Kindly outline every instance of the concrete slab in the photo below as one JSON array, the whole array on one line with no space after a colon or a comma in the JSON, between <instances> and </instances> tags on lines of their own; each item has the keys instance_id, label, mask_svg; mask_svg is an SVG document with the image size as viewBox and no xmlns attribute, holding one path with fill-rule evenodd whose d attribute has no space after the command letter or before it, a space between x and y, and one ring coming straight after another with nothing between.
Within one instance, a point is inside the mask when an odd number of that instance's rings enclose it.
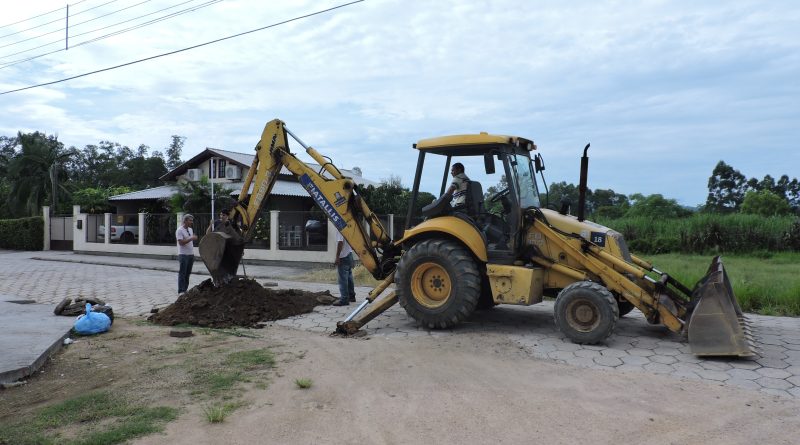
<instances>
[{"instance_id":1,"label":"concrete slab","mask_svg":"<svg viewBox=\"0 0 800 445\"><path fill-rule=\"evenodd\" d=\"M44 364L48 357L60 348L65 337L67 337L74 321L74 317L60 317L53 314L53 305L36 304L31 300L0 293L0 324L3 330L0 340L0 383L12 382L26 377L33 374Z\"/></svg>"}]
</instances>

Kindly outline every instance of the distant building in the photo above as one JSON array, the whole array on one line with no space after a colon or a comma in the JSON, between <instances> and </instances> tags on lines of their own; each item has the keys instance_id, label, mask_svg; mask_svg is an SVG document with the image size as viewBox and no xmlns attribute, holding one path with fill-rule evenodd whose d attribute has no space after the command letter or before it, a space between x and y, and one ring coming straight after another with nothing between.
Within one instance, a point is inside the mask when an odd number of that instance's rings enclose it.
<instances>
[{"instance_id":1,"label":"distant building","mask_svg":"<svg viewBox=\"0 0 800 445\"><path fill-rule=\"evenodd\" d=\"M177 182L182 180L197 182L204 176L212 183L232 191L231 196L237 199L254 159L256 155L209 148L205 150L166 174L159 179L169 184L162 186L109 197L109 203L117 207L117 214L137 214L141 208L149 207L154 201L168 199L178 191ZM313 201L291 172L283 167L271 192L267 210L294 211L308 211L315 207ZM359 185L380 185L375 182L362 177L361 169L355 166L352 170L340 169L343 175L351 177ZM315 164L307 164L313 167L320 167Z\"/></svg>"}]
</instances>

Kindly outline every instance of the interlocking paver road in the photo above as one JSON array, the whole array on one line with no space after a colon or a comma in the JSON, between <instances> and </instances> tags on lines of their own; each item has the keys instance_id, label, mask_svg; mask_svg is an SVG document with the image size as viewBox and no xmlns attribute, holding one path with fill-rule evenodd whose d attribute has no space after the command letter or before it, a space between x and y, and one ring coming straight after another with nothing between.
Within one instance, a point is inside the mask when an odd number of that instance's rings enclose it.
<instances>
[{"instance_id":1,"label":"interlocking paver road","mask_svg":"<svg viewBox=\"0 0 800 445\"><path fill-rule=\"evenodd\" d=\"M649 325L637 311L621 318L614 333L604 345L576 345L565 339L554 327L551 302L530 307L499 306L491 310L478 312L467 322L452 330L430 331L420 328L397 305L368 324L365 330L372 336L406 338L418 336L446 336L469 332L506 336L533 357L589 368L670 375L676 378L702 380L711 383L733 385L775 395L800 398L800 318L748 315L759 354L751 359L701 359L691 354L688 345L677 335L660 326ZM131 316L145 315L153 307L171 304L176 298L176 262L145 259L94 257L53 252L0 252L0 292L54 304L66 297L91 296L102 298L114 307L115 313ZM345 307L318 307L314 312L275 322L275 324L320 333L329 333L355 306ZM302 283L270 278L281 286L315 291L327 289L336 294L336 286L330 284ZM286 276L292 268L248 266L247 271L252 275L272 278ZM131 267L79 263L75 261L127 264ZM207 277L193 274L189 286L194 286ZM361 302L370 288L357 288L358 298ZM195 270L202 270L205 266L196 263Z\"/></svg>"}]
</instances>

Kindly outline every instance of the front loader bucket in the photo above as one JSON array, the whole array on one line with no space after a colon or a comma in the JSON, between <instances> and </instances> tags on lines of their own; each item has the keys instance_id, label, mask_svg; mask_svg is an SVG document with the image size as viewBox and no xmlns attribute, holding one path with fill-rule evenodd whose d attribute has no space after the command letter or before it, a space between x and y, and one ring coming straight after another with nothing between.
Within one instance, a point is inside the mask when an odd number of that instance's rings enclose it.
<instances>
[{"instance_id":1,"label":"front loader bucket","mask_svg":"<svg viewBox=\"0 0 800 445\"><path fill-rule=\"evenodd\" d=\"M215 285L227 283L235 276L243 254L243 243L240 236L231 229L220 231L210 232L203 237L199 245L199 252L202 259L212 277Z\"/></svg>"},{"instance_id":2,"label":"front loader bucket","mask_svg":"<svg viewBox=\"0 0 800 445\"><path fill-rule=\"evenodd\" d=\"M718 256L713 259L705 277L698 282L692 294L692 303L695 305L688 322L688 335L689 343L692 353L699 356L754 356L750 343L744 316L734 294L720 257Z\"/></svg>"}]
</instances>

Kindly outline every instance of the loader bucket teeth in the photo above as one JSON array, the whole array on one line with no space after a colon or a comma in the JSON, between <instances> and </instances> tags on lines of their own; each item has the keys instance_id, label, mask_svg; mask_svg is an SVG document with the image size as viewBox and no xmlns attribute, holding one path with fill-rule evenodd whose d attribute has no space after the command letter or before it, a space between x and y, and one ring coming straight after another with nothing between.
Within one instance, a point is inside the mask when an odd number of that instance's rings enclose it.
<instances>
[{"instance_id":1,"label":"loader bucket teeth","mask_svg":"<svg viewBox=\"0 0 800 445\"><path fill-rule=\"evenodd\" d=\"M689 343L692 353L699 356L751 356L755 354L749 339L750 329L734 294L720 257L714 257L705 277L698 282L692 294L692 303L694 307L688 322L688 335Z\"/></svg>"}]
</instances>

